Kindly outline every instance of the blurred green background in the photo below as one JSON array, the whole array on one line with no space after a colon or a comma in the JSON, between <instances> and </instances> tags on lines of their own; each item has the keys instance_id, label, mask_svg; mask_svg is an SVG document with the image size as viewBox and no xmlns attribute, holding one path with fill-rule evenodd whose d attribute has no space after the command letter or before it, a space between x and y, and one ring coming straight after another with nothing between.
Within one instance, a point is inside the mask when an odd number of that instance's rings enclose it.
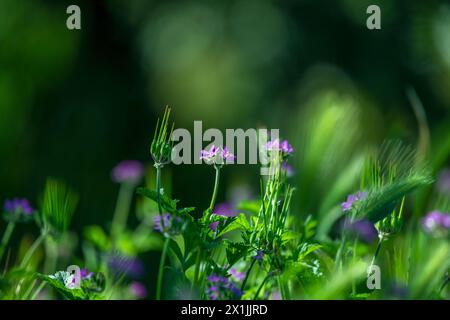
<instances>
[{"instance_id":1,"label":"blurred green background","mask_svg":"<svg viewBox=\"0 0 450 320\"><path fill-rule=\"evenodd\" d=\"M177 127L193 128L193 120L203 120L203 128L280 128L281 135L296 144L297 179L302 179L303 137L314 131L317 113L329 115L332 135L338 130L348 137L340 152L352 154L355 149L390 138L400 138L415 144L418 138L418 124L405 90L410 86L415 89L423 104L432 134L432 144L439 144L450 135L450 5L447 1L399 0L395 1L349 0L308 0L154 1L148 0L118 1L82 1L0 0L0 198L28 197L35 206L47 176L62 178L80 193L80 205L74 218L73 229L79 230L86 225L106 223L112 216L118 189L110 180L110 170L122 159L137 159L150 165L149 148L156 120L166 104L171 105ZM207 207L214 175L206 166L172 166L174 181L174 196L188 206ZM242 183L253 185L252 192L257 193L258 170L256 166L238 166L226 170L219 201L225 200L228 186ZM366 27L366 9L371 3L381 6L381 30L370 31ZM81 7L82 30L66 29L66 9L72 3ZM308 211L320 205L305 205ZM326 172L315 173L327 179Z\"/></svg>"}]
</instances>

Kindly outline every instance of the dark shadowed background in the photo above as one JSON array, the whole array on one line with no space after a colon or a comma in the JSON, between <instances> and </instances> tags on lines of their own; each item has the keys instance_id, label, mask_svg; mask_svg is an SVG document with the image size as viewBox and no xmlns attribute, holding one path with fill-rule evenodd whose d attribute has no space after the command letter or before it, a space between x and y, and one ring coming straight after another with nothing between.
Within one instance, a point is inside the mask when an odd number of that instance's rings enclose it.
<instances>
[{"instance_id":1,"label":"dark shadowed background","mask_svg":"<svg viewBox=\"0 0 450 320\"><path fill-rule=\"evenodd\" d=\"M309 134L316 110L331 110L328 121L343 123L336 127L352 141L342 152L389 138L401 138L415 145L419 131L417 121L405 91L409 87L414 88L424 105L434 145L449 137L450 81L450 4L445 1L400 0L394 1L343 0L229 1L85 1L1 0L0 9L0 198L26 197L36 204L47 176L60 177L80 193L80 204L73 221L74 231L91 224L104 224L112 217L118 186L111 182L110 173L115 164L124 159L137 159L151 166L149 148L156 121L166 104L171 105L177 127L193 128L193 120L203 120L203 128L276 128L296 146L296 165L302 162L302 137ZM213 172L205 166L172 167L174 182L174 196L188 205L207 207L213 179ZM244 183L257 187L258 169L255 165L226 168L219 201L223 201L230 186ZM377 3L381 8L382 29L371 31L366 28L366 7ZM71 3L81 7L82 30L66 29L66 8ZM307 204L306 210L314 210L319 204ZM302 180L302 167L297 165L297 173ZM332 110L334 104L340 110L336 113ZM321 99L331 95L331 101Z\"/></svg>"}]
</instances>

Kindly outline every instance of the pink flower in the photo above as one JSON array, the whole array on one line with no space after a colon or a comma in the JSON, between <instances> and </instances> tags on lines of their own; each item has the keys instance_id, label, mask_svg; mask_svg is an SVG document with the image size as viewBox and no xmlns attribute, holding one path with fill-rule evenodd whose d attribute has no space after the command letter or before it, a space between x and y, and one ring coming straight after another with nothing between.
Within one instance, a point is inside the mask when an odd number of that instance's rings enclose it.
<instances>
[{"instance_id":1,"label":"pink flower","mask_svg":"<svg viewBox=\"0 0 450 320\"><path fill-rule=\"evenodd\" d=\"M200 155L200 159L205 161L208 164L223 164L227 162L230 163L234 162L235 157L231 152L230 153L226 147L220 148L222 147L217 147L213 144L210 149L210 150L205 149L201 151Z\"/></svg>"},{"instance_id":2,"label":"pink flower","mask_svg":"<svg viewBox=\"0 0 450 320\"><path fill-rule=\"evenodd\" d=\"M269 151L274 151L278 152L280 151L282 152L284 156L291 155L294 151L293 147L291 146L287 140L283 140L281 143L279 139L275 139L275 140L267 142L265 146L266 150Z\"/></svg>"},{"instance_id":3,"label":"pink flower","mask_svg":"<svg viewBox=\"0 0 450 320\"><path fill-rule=\"evenodd\" d=\"M144 173L144 168L143 164L138 161L132 160L125 160L116 165L112 171L111 176L113 181L117 183L128 183L135 184L139 183L139 182L142 177Z\"/></svg>"},{"instance_id":4,"label":"pink flower","mask_svg":"<svg viewBox=\"0 0 450 320\"><path fill-rule=\"evenodd\" d=\"M219 224L219 221L214 221L216 222L212 222L209 226L209 227L213 232L217 231L217 228Z\"/></svg>"}]
</instances>

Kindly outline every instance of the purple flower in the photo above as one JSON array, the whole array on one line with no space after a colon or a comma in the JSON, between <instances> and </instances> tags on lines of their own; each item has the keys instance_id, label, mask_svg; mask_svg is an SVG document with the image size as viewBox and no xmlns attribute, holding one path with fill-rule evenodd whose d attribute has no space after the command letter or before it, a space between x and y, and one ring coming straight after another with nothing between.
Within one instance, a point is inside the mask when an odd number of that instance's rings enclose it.
<instances>
[{"instance_id":1,"label":"purple flower","mask_svg":"<svg viewBox=\"0 0 450 320\"><path fill-rule=\"evenodd\" d=\"M342 211L346 212L351 210L354 203L359 201L362 200L366 199L368 193L359 191L356 194L356 195L351 194L347 196L347 200L341 204Z\"/></svg>"},{"instance_id":2,"label":"purple flower","mask_svg":"<svg viewBox=\"0 0 450 320\"><path fill-rule=\"evenodd\" d=\"M80 275L81 279L88 279L95 273L91 272L88 272L90 271L86 268L84 268L80 270Z\"/></svg>"},{"instance_id":3,"label":"purple flower","mask_svg":"<svg viewBox=\"0 0 450 320\"><path fill-rule=\"evenodd\" d=\"M4 205L4 209L6 213L9 213L17 215L31 215L34 211L34 210L30 205L28 200L24 198L16 198L12 199L9 199L5 200Z\"/></svg>"},{"instance_id":4,"label":"purple flower","mask_svg":"<svg viewBox=\"0 0 450 320\"><path fill-rule=\"evenodd\" d=\"M233 283L229 279L225 277L216 275L217 274L211 274L213 275L206 277L209 282L207 286L207 293L210 300L238 299L242 296L243 292Z\"/></svg>"},{"instance_id":5,"label":"purple flower","mask_svg":"<svg viewBox=\"0 0 450 320\"><path fill-rule=\"evenodd\" d=\"M275 291L271 296L270 300L282 300L281 293L279 291Z\"/></svg>"},{"instance_id":6,"label":"purple flower","mask_svg":"<svg viewBox=\"0 0 450 320\"><path fill-rule=\"evenodd\" d=\"M140 282L135 281L130 284L129 289L130 293L136 298L141 299L145 298L147 294L147 291L144 285Z\"/></svg>"},{"instance_id":7,"label":"purple flower","mask_svg":"<svg viewBox=\"0 0 450 320\"><path fill-rule=\"evenodd\" d=\"M288 155L292 154L294 151L293 147L291 146L287 140L280 141L279 139L274 139L276 140L268 141L265 146L265 147L267 151L274 151L279 152L281 151L285 156Z\"/></svg>"},{"instance_id":8,"label":"purple flower","mask_svg":"<svg viewBox=\"0 0 450 320\"><path fill-rule=\"evenodd\" d=\"M132 278L138 278L142 276L144 272L144 267L142 263L138 258L125 256L118 254L113 254L109 256L107 263L108 267L116 276L120 276L124 274Z\"/></svg>"},{"instance_id":9,"label":"purple flower","mask_svg":"<svg viewBox=\"0 0 450 320\"><path fill-rule=\"evenodd\" d=\"M295 173L293 167L290 165L285 161L283 161L281 165L281 169L285 172L287 177L292 177L294 174Z\"/></svg>"},{"instance_id":10,"label":"purple flower","mask_svg":"<svg viewBox=\"0 0 450 320\"><path fill-rule=\"evenodd\" d=\"M205 161L207 164L211 164L215 162L218 154L219 154L220 151L219 148L214 145L212 145L209 151L205 149L203 150L201 150L200 159Z\"/></svg>"},{"instance_id":11,"label":"purple flower","mask_svg":"<svg viewBox=\"0 0 450 320\"><path fill-rule=\"evenodd\" d=\"M438 177L437 183L437 187L440 192L445 193L450 193L450 169L445 169L441 171Z\"/></svg>"},{"instance_id":12,"label":"purple flower","mask_svg":"<svg viewBox=\"0 0 450 320\"><path fill-rule=\"evenodd\" d=\"M132 160L125 160L116 165L112 171L111 176L113 181L117 183L123 183L138 184L144 173L144 165L138 161Z\"/></svg>"},{"instance_id":13,"label":"purple flower","mask_svg":"<svg viewBox=\"0 0 450 320\"><path fill-rule=\"evenodd\" d=\"M238 271L236 268L232 268L230 271L231 276L236 280L240 282L242 282L245 278L245 273L243 272Z\"/></svg>"},{"instance_id":14,"label":"purple flower","mask_svg":"<svg viewBox=\"0 0 450 320\"><path fill-rule=\"evenodd\" d=\"M223 147L223 148L212 145L210 149L211 150L201 150L200 157L200 159L205 161L208 164L222 164L225 162L231 163L234 161L235 157L232 153L228 151L227 147Z\"/></svg>"},{"instance_id":15,"label":"purple flower","mask_svg":"<svg viewBox=\"0 0 450 320\"><path fill-rule=\"evenodd\" d=\"M161 215L157 215L153 217L154 226L154 230L159 232L164 233L166 229L170 226L171 215L169 213L165 213ZM162 221L161 219L162 216Z\"/></svg>"},{"instance_id":16,"label":"purple flower","mask_svg":"<svg viewBox=\"0 0 450 320\"><path fill-rule=\"evenodd\" d=\"M235 158L234 154L228 151L227 147L226 146L222 148L221 155L222 159L226 162L230 162L230 163L234 162Z\"/></svg>"},{"instance_id":17,"label":"purple flower","mask_svg":"<svg viewBox=\"0 0 450 320\"><path fill-rule=\"evenodd\" d=\"M217 230L218 224L219 226L219 221L214 221L216 222L211 222L213 223L209 224L209 228L214 232L218 231Z\"/></svg>"},{"instance_id":18,"label":"purple flower","mask_svg":"<svg viewBox=\"0 0 450 320\"><path fill-rule=\"evenodd\" d=\"M282 152L286 154L292 154L294 150L292 146L289 144L287 140L285 140L281 142L280 147Z\"/></svg>"},{"instance_id":19,"label":"purple flower","mask_svg":"<svg viewBox=\"0 0 450 320\"><path fill-rule=\"evenodd\" d=\"M257 250L257 252L255 256L254 257L255 260L259 260L259 261L263 259L264 255L263 251L261 250Z\"/></svg>"},{"instance_id":20,"label":"purple flower","mask_svg":"<svg viewBox=\"0 0 450 320\"><path fill-rule=\"evenodd\" d=\"M214 214L226 217L233 217L237 215L238 213L233 207L231 204L224 202L216 205L215 206L213 212Z\"/></svg>"},{"instance_id":21,"label":"purple flower","mask_svg":"<svg viewBox=\"0 0 450 320\"><path fill-rule=\"evenodd\" d=\"M207 279L209 282L214 283L220 281L221 278L215 274L213 274L209 276L208 275Z\"/></svg>"},{"instance_id":22,"label":"purple flower","mask_svg":"<svg viewBox=\"0 0 450 320\"><path fill-rule=\"evenodd\" d=\"M432 233L437 231L440 232L444 231L445 232L449 230L450 230L450 214L448 213L443 213L439 211L432 211L425 216L422 221L422 225L424 229L427 233Z\"/></svg>"},{"instance_id":23,"label":"purple flower","mask_svg":"<svg viewBox=\"0 0 450 320\"><path fill-rule=\"evenodd\" d=\"M180 217L171 215L168 213L164 213L161 215L157 215L153 217L154 225L154 230L164 234L169 234L173 235L177 234L182 231L183 223L183 219ZM161 217L162 215L162 219L161 221Z\"/></svg>"},{"instance_id":24,"label":"purple flower","mask_svg":"<svg viewBox=\"0 0 450 320\"><path fill-rule=\"evenodd\" d=\"M347 218L344 222L344 230L349 232L355 235L363 241L367 243L371 243L376 240L378 236L378 232L373 223L366 219L359 220L352 222Z\"/></svg>"}]
</instances>

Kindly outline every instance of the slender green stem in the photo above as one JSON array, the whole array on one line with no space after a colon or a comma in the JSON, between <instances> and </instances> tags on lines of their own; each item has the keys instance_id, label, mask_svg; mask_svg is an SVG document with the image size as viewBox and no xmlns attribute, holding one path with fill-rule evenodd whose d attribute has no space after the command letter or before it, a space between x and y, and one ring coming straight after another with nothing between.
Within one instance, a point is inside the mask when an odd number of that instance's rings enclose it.
<instances>
[{"instance_id":1,"label":"slender green stem","mask_svg":"<svg viewBox=\"0 0 450 320\"><path fill-rule=\"evenodd\" d=\"M260 293L260 292L262 289L267 280L269 279L270 275L268 274L264 279L258 288L253 298L253 300L256 300L258 297Z\"/></svg>"},{"instance_id":2,"label":"slender green stem","mask_svg":"<svg viewBox=\"0 0 450 320\"><path fill-rule=\"evenodd\" d=\"M340 246L336 254L335 265L335 270L337 270L341 269L342 260L344 248L346 243L346 239L345 232L342 237Z\"/></svg>"},{"instance_id":3,"label":"slender green stem","mask_svg":"<svg viewBox=\"0 0 450 320\"><path fill-rule=\"evenodd\" d=\"M48 282L42 281L38 288L36 290L31 297L30 300L35 300L37 297L39 293L40 293L47 283Z\"/></svg>"},{"instance_id":4,"label":"slender green stem","mask_svg":"<svg viewBox=\"0 0 450 320\"><path fill-rule=\"evenodd\" d=\"M356 252L358 240L359 239L355 238L353 246L353 258L352 260L354 265L356 262ZM352 279L352 294L355 295L356 295L356 286L355 279Z\"/></svg>"},{"instance_id":5,"label":"slender green stem","mask_svg":"<svg viewBox=\"0 0 450 320\"><path fill-rule=\"evenodd\" d=\"M159 267L157 282L156 299L156 300L160 300L161 298L161 293L163 280L164 272L164 266L170 241L170 238L166 238L164 244Z\"/></svg>"},{"instance_id":6,"label":"slender green stem","mask_svg":"<svg viewBox=\"0 0 450 320\"><path fill-rule=\"evenodd\" d=\"M58 258L58 243L51 238L46 238L44 246L45 246L46 259L45 259L43 271L47 274L53 273L56 267Z\"/></svg>"},{"instance_id":7,"label":"slender green stem","mask_svg":"<svg viewBox=\"0 0 450 320\"><path fill-rule=\"evenodd\" d=\"M15 223L13 222L9 222L3 235L0 245L0 263L1 263L3 256L4 253L6 249L6 247L9 241L15 227Z\"/></svg>"},{"instance_id":8,"label":"slender green stem","mask_svg":"<svg viewBox=\"0 0 450 320\"><path fill-rule=\"evenodd\" d=\"M370 269L368 270L371 270L373 266L380 251L382 243L384 239L384 237L385 236L381 235L379 236L379 240L373 257L370 265Z\"/></svg>"},{"instance_id":9,"label":"slender green stem","mask_svg":"<svg viewBox=\"0 0 450 320\"><path fill-rule=\"evenodd\" d=\"M284 290L284 287L281 280L281 276L277 276L277 280L281 296L282 300L286 300L286 294Z\"/></svg>"},{"instance_id":10,"label":"slender green stem","mask_svg":"<svg viewBox=\"0 0 450 320\"><path fill-rule=\"evenodd\" d=\"M195 265L194 276L193 281L191 287L191 291L193 292L195 287L198 282L198 280L200 268L202 253L202 251L200 247L198 249Z\"/></svg>"},{"instance_id":11,"label":"slender green stem","mask_svg":"<svg viewBox=\"0 0 450 320\"><path fill-rule=\"evenodd\" d=\"M254 265L255 265L256 259L254 258L252 258L252 261L249 267L244 279L242 283L241 290L242 291L244 291L245 287L246 284L249 278L249 276Z\"/></svg>"},{"instance_id":12,"label":"slender green stem","mask_svg":"<svg viewBox=\"0 0 450 320\"><path fill-rule=\"evenodd\" d=\"M36 285L37 279L35 279L31 284L27 290L23 295L21 298L23 300L27 300L28 297L31 293L35 285Z\"/></svg>"},{"instance_id":13,"label":"slender green stem","mask_svg":"<svg viewBox=\"0 0 450 320\"><path fill-rule=\"evenodd\" d=\"M218 191L220 176L220 167L216 166L215 169L215 179L214 188L210 204L209 209L211 212L214 208L214 207Z\"/></svg>"},{"instance_id":14,"label":"slender green stem","mask_svg":"<svg viewBox=\"0 0 450 320\"><path fill-rule=\"evenodd\" d=\"M441 293L445 287L450 281L450 278L448 277L446 277L446 278L442 284L438 292L440 295Z\"/></svg>"},{"instance_id":15,"label":"slender green stem","mask_svg":"<svg viewBox=\"0 0 450 320\"><path fill-rule=\"evenodd\" d=\"M23 268L27 266L31 258L36 250L40 245L43 241L45 239L46 233L41 233L41 234L34 242L25 255L20 265L20 268Z\"/></svg>"},{"instance_id":16,"label":"slender green stem","mask_svg":"<svg viewBox=\"0 0 450 320\"><path fill-rule=\"evenodd\" d=\"M158 209L160 215L162 215L162 210L160 198L161 190L161 171L162 165L158 164L155 164L156 170L157 171L156 178L156 185Z\"/></svg>"},{"instance_id":17,"label":"slender green stem","mask_svg":"<svg viewBox=\"0 0 450 320\"><path fill-rule=\"evenodd\" d=\"M170 242L170 238L166 236L164 243L162 252L160 260L158 275L157 282L156 296L156 300L160 300L161 298L162 285L164 276L164 267L167 254L168 248ZM160 221L163 234L166 227L164 224L164 220L162 214L163 214L162 209L160 197L161 189L161 171L162 165L158 163L155 163L155 167L157 172L156 177L156 186L158 210L160 217Z\"/></svg>"},{"instance_id":18,"label":"slender green stem","mask_svg":"<svg viewBox=\"0 0 450 320\"><path fill-rule=\"evenodd\" d=\"M125 229L129 213L129 209L131 204L133 193L132 187L128 184L122 183L120 187L113 219L112 226L112 232L113 236L117 236L119 234Z\"/></svg>"}]
</instances>

